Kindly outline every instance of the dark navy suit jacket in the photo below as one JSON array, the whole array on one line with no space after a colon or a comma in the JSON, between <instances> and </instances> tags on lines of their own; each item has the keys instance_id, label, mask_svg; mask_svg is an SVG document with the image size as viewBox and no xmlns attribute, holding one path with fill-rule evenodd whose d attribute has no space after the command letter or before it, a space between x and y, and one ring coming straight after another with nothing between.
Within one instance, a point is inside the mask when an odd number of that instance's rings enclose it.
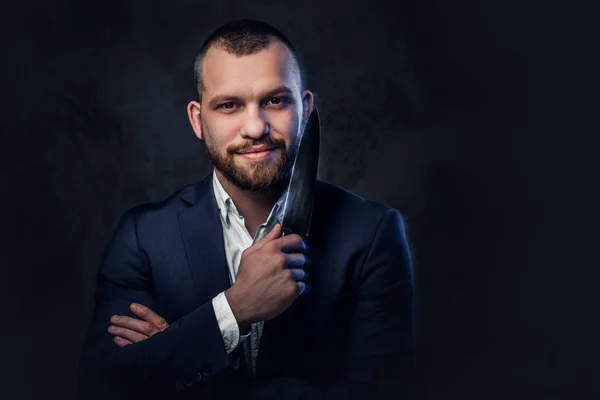
<instances>
[{"instance_id":1,"label":"dark navy suit jacket","mask_svg":"<svg viewBox=\"0 0 600 400\"><path fill-rule=\"evenodd\" d=\"M379 398L390 392L393 398L401 398L413 361L413 276L408 246L401 214L391 207L363 199L329 183L318 180L308 250L310 292L302 295L280 316L265 322L257 363L257 378L251 379L233 368L232 361L240 351L227 355L211 301L213 297L230 286L220 218L209 174L203 181L184 188L162 202L140 205L124 213L108 246L98 271L94 312L81 359L80 391L82 398L187 398L271 398L275 399L326 398ZM167 320L169 328L141 342L118 349L107 330L111 315L132 315L128 306L133 302L145 304Z\"/></svg>"}]
</instances>

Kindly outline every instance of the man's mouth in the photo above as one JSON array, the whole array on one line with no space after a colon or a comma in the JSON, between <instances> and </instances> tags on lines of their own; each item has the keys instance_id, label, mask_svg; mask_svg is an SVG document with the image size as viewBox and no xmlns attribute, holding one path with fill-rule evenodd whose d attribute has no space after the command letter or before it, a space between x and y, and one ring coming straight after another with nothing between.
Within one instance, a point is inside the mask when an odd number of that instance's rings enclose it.
<instances>
[{"instance_id":1,"label":"man's mouth","mask_svg":"<svg viewBox=\"0 0 600 400\"><path fill-rule=\"evenodd\" d=\"M246 154L257 153L266 152L274 150L277 146L272 146L262 145L260 146L251 147L240 151L239 150L238 154Z\"/></svg>"},{"instance_id":2,"label":"man's mouth","mask_svg":"<svg viewBox=\"0 0 600 400\"><path fill-rule=\"evenodd\" d=\"M239 155L248 160L255 161L263 160L269 157L277 147L275 146L270 146L262 145L264 146L251 147L236 153Z\"/></svg>"}]
</instances>

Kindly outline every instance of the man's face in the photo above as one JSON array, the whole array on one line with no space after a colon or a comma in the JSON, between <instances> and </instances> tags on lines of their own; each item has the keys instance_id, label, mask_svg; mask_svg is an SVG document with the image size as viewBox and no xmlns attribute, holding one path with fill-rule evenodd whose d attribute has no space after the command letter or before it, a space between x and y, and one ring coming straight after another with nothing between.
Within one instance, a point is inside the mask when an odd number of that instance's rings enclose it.
<instances>
[{"instance_id":1,"label":"man's face","mask_svg":"<svg viewBox=\"0 0 600 400\"><path fill-rule=\"evenodd\" d=\"M290 173L299 130L303 127L303 99L298 68L289 50L282 43L274 42L267 48L255 54L238 57L218 48L210 48L204 60L202 103L200 109L200 132L196 132L203 141L206 153L217 170L230 182L243 190L262 191L288 180ZM310 103L312 108L312 98L309 91Z\"/></svg>"}]
</instances>

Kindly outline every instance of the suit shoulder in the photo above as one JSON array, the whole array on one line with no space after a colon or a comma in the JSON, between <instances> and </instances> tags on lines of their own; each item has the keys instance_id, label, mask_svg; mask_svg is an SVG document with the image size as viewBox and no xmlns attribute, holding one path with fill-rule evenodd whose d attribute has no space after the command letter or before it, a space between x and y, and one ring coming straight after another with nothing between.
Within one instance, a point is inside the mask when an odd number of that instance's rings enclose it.
<instances>
[{"instance_id":1,"label":"suit shoulder","mask_svg":"<svg viewBox=\"0 0 600 400\"><path fill-rule=\"evenodd\" d=\"M129 216L137 220L141 218L164 215L170 215L188 207L182 199L187 197L194 196L197 189L198 183L194 183L183 187L177 190L163 199L139 204L128 208L123 214L123 218Z\"/></svg>"},{"instance_id":2,"label":"suit shoulder","mask_svg":"<svg viewBox=\"0 0 600 400\"><path fill-rule=\"evenodd\" d=\"M364 198L341 187L328 182L319 180L317 184L317 193L322 204L327 208L336 208L344 210L345 212L370 218L381 218L389 213L396 213L400 214L400 211L391 206L381 202Z\"/></svg>"}]
</instances>

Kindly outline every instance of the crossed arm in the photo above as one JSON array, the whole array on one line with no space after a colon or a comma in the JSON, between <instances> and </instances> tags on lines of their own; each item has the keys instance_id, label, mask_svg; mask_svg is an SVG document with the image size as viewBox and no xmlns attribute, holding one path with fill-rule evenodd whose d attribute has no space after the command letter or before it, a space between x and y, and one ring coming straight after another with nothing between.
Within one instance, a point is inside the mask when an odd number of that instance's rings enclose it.
<instances>
[{"instance_id":1,"label":"crossed arm","mask_svg":"<svg viewBox=\"0 0 600 400\"><path fill-rule=\"evenodd\" d=\"M82 360L83 384L85 390L89 377L103 382L104 386L132 397L148 398L152 394L176 395L178 390L194 392L197 398L210 397L211 383L233 371L232 363L227 354L211 303L204 304L184 317L169 324L150 310L157 308L152 294L151 271L138 246L133 215L125 214L108 248L98 274L96 305ZM413 293L412 272L408 247L400 214L391 209L382 219L362 268L357 304L345 340L344 359L337 374L319 382L307 382L300 379L258 379L243 391L246 398L276 399L365 398L382 397L387 394L397 398L404 385L402 381L410 371L412 364L412 305ZM132 303L136 303L148 307L136 310ZM194 387L187 388L187 382L195 382ZM119 314L120 322L110 318Z\"/></svg>"}]
</instances>

